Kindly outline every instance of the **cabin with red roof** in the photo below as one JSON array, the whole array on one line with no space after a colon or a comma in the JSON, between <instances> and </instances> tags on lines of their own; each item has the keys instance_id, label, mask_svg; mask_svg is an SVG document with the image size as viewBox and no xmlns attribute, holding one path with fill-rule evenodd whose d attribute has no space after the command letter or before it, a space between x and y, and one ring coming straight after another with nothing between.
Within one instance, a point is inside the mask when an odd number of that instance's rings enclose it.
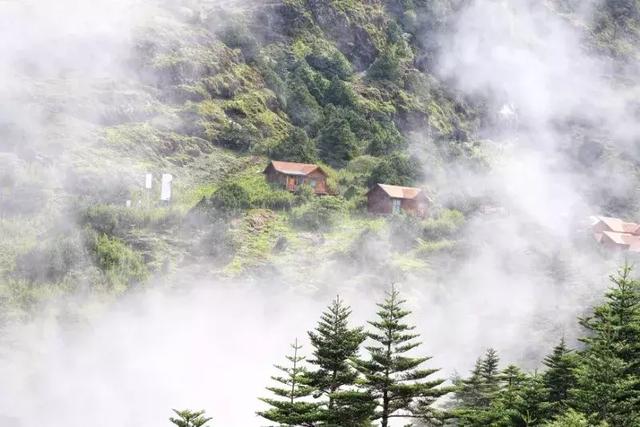
<instances>
[{"instance_id":1,"label":"cabin with red roof","mask_svg":"<svg viewBox=\"0 0 640 427\"><path fill-rule=\"evenodd\" d=\"M271 161L264 171L267 181L273 183L277 184L290 191L296 191L300 186L305 184L310 186L318 196L327 194L327 174L322 168L314 164L309 164L279 161Z\"/></svg>"},{"instance_id":2,"label":"cabin with red roof","mask_svg":"<svg viewBox=\"0 0 640 427\"><path fill-rule=\"evenodd\" d=\"M418 216L424 217L428 214L429 199L425 192L418 188L381 184L377 184L367 193L368 203L368 212L375 214L389 215L404 212Z\"/></svg>"},{"instance_id":3,"label":"cabin with red roof","mask_svg":"<svg viewBox=\"0 0 640 427\"><path fill-rule=\"evenodd\" d=\"M594 237L600 244L608 249L615 250L623 250L635 252L640 252L640 224L624 221L618 218L599 216L601 217L595 217L592 225L592 229Z\"/></svg>"}]
</instances>

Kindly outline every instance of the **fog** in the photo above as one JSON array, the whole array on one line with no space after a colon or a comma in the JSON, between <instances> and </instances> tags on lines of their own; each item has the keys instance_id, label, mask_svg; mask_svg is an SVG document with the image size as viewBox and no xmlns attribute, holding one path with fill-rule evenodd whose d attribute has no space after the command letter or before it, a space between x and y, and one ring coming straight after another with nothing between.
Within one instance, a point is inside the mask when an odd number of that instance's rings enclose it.
<instances>
[{"instance_id":1,"label":"fog","mask_svg":"<svg viewBox=\"0 0 640 427\"><path fill-rule=\"evenodd\" d=\"M457 163L436 168L426 159L424 166L437 200L444 204L463 194L485 199L491 212L470 217L465 227L466 257L458 259L438 259L437 263L456 266L445 275L438 265L431 265L431 274L405 276L398 282L425 344L421 350L434 357L429 366L442 367L441 377L465 372L487 347L497 348L504 362L534 369L548 350L565 335L573 344L578 333L576 318L597 302L620 258L603 259L590 243L585 220L590 215L606 213L593 197L600 192L623 197L636 188L634 175L605 165L580 171L567 153L575 131L566 122L583 122L607 137L614 149L631 155L634 142L640 134L631 103L635 90L612 84L613 65L584 48L580 23L561 18L544 2L473 0L461 11L441 37L435 73L466 97L484 96L497 118L480 129L491 170L482 173ZM354 323L363 324L383 297L387 278L362 275L358 280L346 280L339 265L327 260L306 283L289 283L270 277L234 281L179 271L108 305L78 295L55 301L33 316L7 328L0 354L0 426L152 426L167 425L171 408L206 409L216 426L239 427L266 425L255 415L275 364L282 362L296 336L304 341L324 307L339 292L354 309ZM28 124L29 133L23 144L47 144L45 134L60 123L51 123L38 102L38 88L58 79L70 100L90 96L87 87L101 77L124 82L137 77L122 63L133 51L131 35L138 26L154 18L156 3L148 1L0 1L0 120ZM70 139L55 150L83 150L83 142L91 139L91 127L73 127ZM416 136L412 144L416 151L432 149L436 143L427 136ZM51 164L47 173L56 178L66 172ZM218 2L219 7L241 7L241 2ZM580 19L588 19L593 10L586 6ZM69 101L63 108L74 109L76 105ZM373 253L383 246L362 249Z\"/></svg>"}]
</instances>

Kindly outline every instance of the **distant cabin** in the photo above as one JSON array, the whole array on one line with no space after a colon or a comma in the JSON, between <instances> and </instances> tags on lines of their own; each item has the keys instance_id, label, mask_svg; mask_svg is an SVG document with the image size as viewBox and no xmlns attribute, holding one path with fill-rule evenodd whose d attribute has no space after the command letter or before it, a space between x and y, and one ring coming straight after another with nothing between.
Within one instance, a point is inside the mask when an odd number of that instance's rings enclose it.
<instances>
[{"instance_id":1,"label":"distant cabin","mask_svg":"<svg viewBox=\"0 0 640 427\"><path fill-rule=\"evenodd\" d=\"M423 217L427 215L430 200L423 190L418 188L397 186L382 184L377 184L367 193L368 203L368 210L370 213L387 215L397 213L404 212L418 216Z\"/></svg>"},{"instance_id":2,"label":"distant cabin","mask_svg":"<svg viewBox=\"0 0 640 427\"><path fill-rule=\"evenodd\" d=\"M323 169L317 165L291 162L277 161L271 161L264 171L268 182L275 183L290 191L295 191L303 184L309 185L317 195L323 195L327 194L327 175Z\"/></svg>"},{"instance_id":3,"label":"distant cabin","mask_svg":"<svg viewBox=\"0 0 640 427\"><path fill-rule=\"evenodd\" d=\"M624 221L618 218L606 217L595 217L592 225L592 229L595 239L606 248L614 250L626 250L634 252L640 252L640 224Z\"/></svg>"}]
</instances>

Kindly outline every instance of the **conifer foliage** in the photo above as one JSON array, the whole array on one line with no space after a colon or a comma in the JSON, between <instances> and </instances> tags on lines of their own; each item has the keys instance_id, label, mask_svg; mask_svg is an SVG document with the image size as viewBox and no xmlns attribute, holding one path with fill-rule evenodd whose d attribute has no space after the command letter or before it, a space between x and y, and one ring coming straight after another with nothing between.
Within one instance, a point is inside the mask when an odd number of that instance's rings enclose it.
<instances>
[{"instance_id":1,"label":"conifer foliage","mask_svg":"<svg viewBox=\"0 0 640 427\"><path fill-rule=\"evenodd\" d=\"M291 346L293 353L285 357L289 363L288 367L276 365L275 367L285 375L281 376L273 376L272 380L279 385L266 388L278 398L262 398L261 400L270 406L270 409L257 413L261 416L280 425L293 426L315 426L314 421L318 419L318 404L303 399L310 397L314 389L307 384L307 371L303 364L305 358L300 355L301 346L296 339Z\"/></svg>"},{"instance_id":2,"label":"conifer foliage","mask_svg":"<svg viewBox=\"0 0 640 427\"><path fill-rule=\"evenodd\" d=\"M476 362L468 377L455 379L453 388L443 386L443 380L430 378L439 370L421 367L431 358L416 355L420 343L414 326L406 322L410 312L403 308L404 301L393 286L379 307L376 319L369 322L370 330L349 326L350 309L337 297L322 315L316 329L308 333L313 350L309 371L304 367L299 345L294 343L294 355L287 358L293 367L279 368L287 375L273 378L282 386L269 388L279 399L262 399L272 408L259 414L279 425L311 427L388 427L395 418L411 418L415 425L426 426L441 425L467 427L499 426L594 427L640 426L640 282L631 277L631 268L625 265L617 275L610 277L613 285L601 304L594 308L591 315L579 321L585 332L579 350L572 350L563 338L542 361L543 371L525 372L513 364L501 369L498 353L489 348ZM455 397L448 401L438 399L452 391ZM446 410L433 403L448 403Z\"/></svg>"},{"instance_id":3,"label":"conifer foliage","mask_svg":"<svg viewBox=\"0 0 640 427\"><path fill-rule=\"evenodd\" d=\"M358 368L364 377L363 385L376 400L378 407L373 419L379 419L382 427L388 427L390 419L400 417L433 418L437 415L431 405L437 398L449 391L439 388L445 380L439 379L424 381L439 369L418 369L422 364L430 359L430 357L412 357L407 354L422 344L416 340L420 335L412 332L416 328L405 323L405 319L411 312L402 308L405 301L401 299L398 291L392 287L383 303L379 304L378 319L369 323L374 329L366 334L372 343L366 347L370 355L370 359L358 361Z\"/></svg>"},{"instance_id":4,"label":"conifer foliage","mask_svg":"<svg viewBox=\"0 0 640 427\"><path fill-rule=\"evenodd\" d=\"M171 417L169 421L178 427L204 427L213 418L205 417L205 410L199 411L184 410L180 411L173 409L176 415L176 418Z\"/></svg>"},{"instance_id":5,"label":"conifer foliage","mask_svg":"<svg viewBox=\"0 0 640 427\"><path fill-rule=\"evenodd\" d=\"M353 360L358 357L359 349L366 337L361 328L350 328L348 322L351 312L350 308L344 305L339 295L322 315L316 330L309 332L310 342L314 348L313 357L308 362L318 368L308 373L309 385L315 388L317 395L324 395L327 401L322 404L321 419L329 425L348 425L357 426L367 422L371 415L375 406L369 394L355 389L358 373L353 366Z\"/></svg>"}]
</instances>

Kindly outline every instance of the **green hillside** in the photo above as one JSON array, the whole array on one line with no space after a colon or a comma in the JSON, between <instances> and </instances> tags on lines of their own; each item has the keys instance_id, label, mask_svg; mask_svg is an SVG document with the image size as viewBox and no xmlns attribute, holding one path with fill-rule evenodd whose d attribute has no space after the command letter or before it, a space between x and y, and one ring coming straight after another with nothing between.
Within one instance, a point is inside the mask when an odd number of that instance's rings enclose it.
<instances>
[{"instance_id":1,"label":"green hillside","mask_svg":"<svg viewBox=\"0 0 640 427\"><path fill-rule=\"evenodd\" d=\"M15 96L17 108L0 126L4 149L0 156L2 192L0 268L0 294L11 307L27 308L51 296L82 289L111 295L197 265L200 272L226 278L270 274L295 282L317 268L317 259L327 260L328 269L337 264L367 266L352 274L397 276L413 272L444 274L447 255L465 256L464 221L493 200L461 191L456 197L439 198L443 188L450 192L455 183L441 180L443 172L455 165L486 173L498 159L485 131L495 121L495 113L487 109L488 96L466 96L438 77L434 65L442 48L439 38L466 2L453 0L353 1L290 0L220 6L187 0L155 7L147 19L134 28L131 46L117 58L122 74L94 78L73 73L45 79L26 68L21 81L25 89ZM623 63L637 56L637 3L611 1L588 23L577 14L575 2L549 2L556 12L574 26L585 29L585 48ZM435 202L430 219L402 217L385 220L365 214L365 192L376 182L425 186ZM304 191L293 195L267 184L260 173L270 159L320 163L329 173L329 184L336 195L318 200ZM572 128L565 155L576 161L576 169L636 167L620 152L610 148L588 124L573 123L570 117L557 125ZM591 188L585 193L608 213L634 213L635 195L621 197L602 188ZM174 176L174 199L168 207L158 203L158 174L171 172ZM154 172L157 186L152 193L143 189L144 173ZM368 242L384 242L376 257L360 248ZM33 118L42 118L40 127L28 125ZM596 157L581 158L586 149Z\"/></svg>"}]
</instances>

